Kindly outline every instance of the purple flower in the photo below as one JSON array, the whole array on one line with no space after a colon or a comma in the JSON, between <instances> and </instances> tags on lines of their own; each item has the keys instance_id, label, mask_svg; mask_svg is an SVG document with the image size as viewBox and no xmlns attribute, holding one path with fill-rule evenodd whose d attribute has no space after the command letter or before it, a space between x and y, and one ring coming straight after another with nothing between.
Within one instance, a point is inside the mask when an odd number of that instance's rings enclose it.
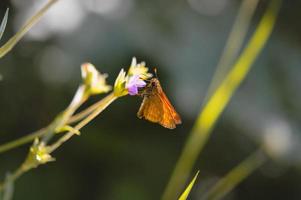
<instances>
[{"instance_id":1,"label":"purple flower","mask_svg":"<svg viewBox=\"0 0 301 200\"><path fill-rule=\"evenodd\" d=\"M137 95L138 93L138 88L141 88L146 86L146 83L138 77L140 76L138 75L134 75L130 77L126 85L126 87L128 91L129 95Z\"/></svg>"}]
</instances>

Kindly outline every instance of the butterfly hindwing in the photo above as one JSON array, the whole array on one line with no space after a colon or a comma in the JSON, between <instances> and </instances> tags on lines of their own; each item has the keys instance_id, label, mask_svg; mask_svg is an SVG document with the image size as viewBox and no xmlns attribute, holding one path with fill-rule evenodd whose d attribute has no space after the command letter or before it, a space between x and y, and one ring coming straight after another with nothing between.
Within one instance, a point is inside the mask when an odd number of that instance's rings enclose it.
<instances>
[{"instance_id":1,"label":"butterfly hindwing","mask_svg":"<svg viewBox=\"0 0 301 200\"><path fill-rule=\"evenodd\" d=\"M164 112L161 101L159 97L155 95L149 95L151 96L144 97L143 101L137 114L138 117L141 118L145 118L145 119L156 123L160 122L163 116L163 112Z\"/></svg>"}]
</instances>

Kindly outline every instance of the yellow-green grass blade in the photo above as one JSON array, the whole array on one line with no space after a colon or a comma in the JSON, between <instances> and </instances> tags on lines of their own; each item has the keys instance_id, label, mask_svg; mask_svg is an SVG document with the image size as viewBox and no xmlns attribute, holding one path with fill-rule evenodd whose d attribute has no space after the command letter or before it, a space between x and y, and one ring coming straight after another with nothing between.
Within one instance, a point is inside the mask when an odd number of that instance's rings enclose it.
<instances>
[{"instance_id":1,"label":"yellow-green grass blade","mask_svg":"<svg viewBox=\"0 0 301 200\"><path fill-rule=\"evenodd\" d=\"M199 170L194 177L185 190L180 197L179 200L186 200L191 191L192 187L193 187L196 180L198 176L199 172Z\"/></svg>"},{"instance_id":2,"label":"yellow-green grass blade","mask_svg":"<svg viewBox=\"0 0 301 200\"><path fill-rule=\"evenodd\" d=\"M253 35L242 53L226 76L210 98L198 117L195 124L185 145L168 184L162 199L166 200L175 199L178 194L182 189L198 156L206 143L210 135L215 124L236 90L247 75L256 59L266 43L273 29L281 3L281 0L271 0L268 8L261 20Z\"/></svg>"},{"instance_id":3,"label":"yellow-green grass blade","mask_svg":"<svg viewBox=\"0 0 301 200\"><path fill-rule=\"evenodd\" d=\"M222 79L226 74L239 54L239 52L243 46L243 42L245 38L251 23L251 20L254 14L259 1L260 0L243 0L240 7L236 17L231 31L227 40L221 56L217 65L209 86L207 93L203 102L204 105L212 94L220 83Z\"/></svg>"}]
</instances>

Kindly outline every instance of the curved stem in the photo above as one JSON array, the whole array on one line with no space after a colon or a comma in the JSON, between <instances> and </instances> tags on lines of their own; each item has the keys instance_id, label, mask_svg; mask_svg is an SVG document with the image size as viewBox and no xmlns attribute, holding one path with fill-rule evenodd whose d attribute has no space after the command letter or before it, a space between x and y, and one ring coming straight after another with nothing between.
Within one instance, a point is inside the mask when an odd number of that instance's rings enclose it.
<instances>
[{"instance_id":1,"label":"curved stem","mask_svg":"<svg viewBox=\"0 0 301 200\"><path fill-rule=\"evenodd\" d=\"M24 35L34 26L49 9L52 5L58 1L59 0L49 0L46 5L39 10L35 15L31 17L19 31L12 37L1 47L0 48L0 58L1 58L9 52Z\"/></svg>"}]
</instances>

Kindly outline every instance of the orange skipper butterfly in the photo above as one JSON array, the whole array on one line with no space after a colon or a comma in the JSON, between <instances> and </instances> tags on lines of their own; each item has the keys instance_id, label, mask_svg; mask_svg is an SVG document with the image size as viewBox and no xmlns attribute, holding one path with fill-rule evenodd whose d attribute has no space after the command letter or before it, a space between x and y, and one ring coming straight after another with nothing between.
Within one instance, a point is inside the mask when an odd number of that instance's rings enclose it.
<instances>
[{"instance_id":1,"label":"orange skipper butterfly","mask_svg":"<svg viewBox=\"0 0 301 200\"><path fill-rule=\"evenodd\" d=\"M181 124L181 119L179 115L171 104L164 92L162 88L158 79L156 78L152 78L142 91L139 92L139 95L143 97L143 101L137 114L138 118L143 118L147 120L155 123L159 123L161 125L166 128L172 129L176 128L176 125Z\"/></svg>"}]
</instances>

